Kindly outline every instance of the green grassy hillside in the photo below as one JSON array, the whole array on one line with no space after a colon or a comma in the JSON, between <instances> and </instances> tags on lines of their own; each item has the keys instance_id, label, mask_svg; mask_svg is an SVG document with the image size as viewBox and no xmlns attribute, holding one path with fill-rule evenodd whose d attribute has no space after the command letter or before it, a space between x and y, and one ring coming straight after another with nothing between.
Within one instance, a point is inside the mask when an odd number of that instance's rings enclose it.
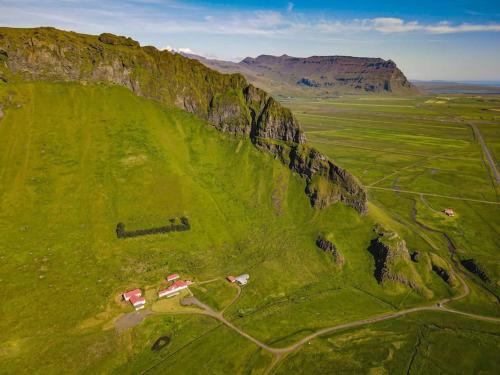
<instances>
[{"instance_id":1,"label":"green grassy hillside","mask_svg":"<svg viewBox=\"0 0 500 375\"><path fill-rule=\"evenodd\" d=\"M374 276L375 262L367 247L377 235L372 228L378 222L403 234L410 249L419 248L423 260L414 267L437 300L458 293L430 270L431 247L374 205L366 217L339 203L323 210L312 209L304 193L305 181L269 154L258 150L247 140L220 133L192 115L133 95L129 90L116 86L37 82L0 85L0 100L4 115L0 122L0 275L3 291L0 351L1 372L8 373L118 373L199 373L264 373L273 361L272 355L225 326L191 308L180 307L178 298L157 302L155 297L167 273L177 272L196 283L192 292L201 300L219 310L226 308L226 318L249 334L274 347L284 347L321 328L431 302L403 284L378 283ZM169 218L187 216L191 230L118 240L115 230L120 221L130 230L165 226ZM119 301L120 292L137 287L145 289L150 315L134 326L123 326L124 320L136 317L130 305ZM314 245L319 233L327 233L346 261L340 267L330 255ZM235 288L222 280L227 274L250 273L251 279L237 300ZM158 352L151 349L157 338L168 335L172 341ZM290 367L300 374L292 356L274 370Z\"/></svg>"},{"instance_id":2,"label":"green grassy hillside","mask_svg":"<svg viewBox=\"0 0 500 375\"><path fill-rule=\"evenodd\" d=\"M354 176L327 160L325 156L307 146L301 127L289 109L284 107L265 92L251 85L239 74L221 74L179 54L149 46L142 47L132 39L105 33L98 36L65 31L48 27L23 29L0 27L0 82L46 81L53 82L104 83L126 87L139 96L154 100L165 105L180 108L206 121L222 132L235 134L250 139L256 146L277 156L292 169L297 172L309 182L306 191L313 206L323 207L339 201L356 208L363 215L367 208L366 192Z\"/></svg>"}]
</instances>

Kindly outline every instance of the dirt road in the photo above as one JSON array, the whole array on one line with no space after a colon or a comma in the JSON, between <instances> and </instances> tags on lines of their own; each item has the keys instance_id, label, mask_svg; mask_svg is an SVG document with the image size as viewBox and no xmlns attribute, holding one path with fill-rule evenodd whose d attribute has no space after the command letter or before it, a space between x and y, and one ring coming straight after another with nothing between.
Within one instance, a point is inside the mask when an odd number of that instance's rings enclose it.
<instances>
[{"instance_id":1,"label":"dirt road","mask_svg":"<svg viewBox=\"0 0 500 375\"><path fill-rule=\"evenodd\" d=\"M233 330L254 343L263 349L278 356L281 356L296 350L311 340L319 336L337 331L361 326L399 317L416 312L423 311L439 311L467 316L474 319L495 322L500 322L500 318L488 317L459 311L445 307L446 303L464 298L470 293L470 289L461 277L457 275L462 283L463 291L460 295L442 300L433 305L417 307L380 315L356 321L325 328L305 337L297 342L287 347L281 348L272 347L251 336L227 320L221 313L214 310L194 297L190 297L183 299L182 304L188 306L195 305L202 309L202 313L210 316L218 320L229 328Z\"/></svg>"},{"instance_id":2,"label":"dirt road","mask_svg":"<svg viewBox=\"0 0 500 375\"><path fill-rule=\"evenodd\" d=\"M414 191L398 189L391 188L387 188L372 186L365 186L366 189L371 189L391 191L395 191L399 193L415 194L415 195L440 197L450 199L465 201L475 202L489 204L500 205L500 202L476 199L460 197L444 195L431 193L426 193Z\"/></svg>"},{"instance_id":3,"label":"dirt road","mask_svg":"<svg viewBox=\"0 0 500 375\"><path fill-rule=\"evenodd\" d=\"M473 130L476 138L479 142L482 148L483 153L485 156L489 164L495 179L497 185L500 185L500 174L497 169L496 166L495 162L478 128L475 124L471 123L469 123L469 124Z\"/></svg>"}]
</instances>

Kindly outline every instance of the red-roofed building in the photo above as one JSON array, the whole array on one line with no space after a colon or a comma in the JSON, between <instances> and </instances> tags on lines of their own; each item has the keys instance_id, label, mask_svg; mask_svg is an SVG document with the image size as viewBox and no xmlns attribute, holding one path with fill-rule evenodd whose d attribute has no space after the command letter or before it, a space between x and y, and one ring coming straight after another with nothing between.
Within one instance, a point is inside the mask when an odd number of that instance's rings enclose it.
<instances>
[{"instance_id":1,"label":"red-roofed building","mask_svg":"<svg viewBox=\"0 0 500 375\"><path fill-rule=\"evenodd\" d=\"M173 295L184 289L188 288L188 284L184 281L180 280L176 280L172 285L158 293L159 298L167 296L168 297Z\"/></svg>"},{"instance_id":2,"label":"red-roofed building","mask_svg":"<svg viewBox=\"0 0 500 375\"><path fill-rule=\"evenodd\" d=\"M143 297L137 296L133 295L135 296L131 296L129 300L136 310L143 309L146 302L146 301Z\"/></svg>"},{"instance_id":3,"label":"red-roofed building","mask_svg":"<svg viewBox=\"0 0 500 375\"><path fill-rule=\"evenodd\" d=\"M234 276L227 276L226 278L229 282L234 283L236 280Z\"/></svg>"},{"instance_id":4,"label":"red-roofed building","mask_svg":"<svg viewBox=\"0 0 500 375\"><path fill-rule=\"evenodd\" d=\"M174 280L179 279L179 275L177 274L170 274L172 275L168 275L166 279L168 280L166 281L170 281L169 282Z\"/></svg>"},{"instance_id":5,"label":"red-roofed building","mask_svg":"<svg viewBox=\"0 0 500 375\"><path fill-rule=\"evenodd\" d=\"M130 291L129 291L122 294L122 296L125 301L129 301L132 296L138 297L142 296L142 291L139 289L135 289Z\"/></svg>"}]
</instances>

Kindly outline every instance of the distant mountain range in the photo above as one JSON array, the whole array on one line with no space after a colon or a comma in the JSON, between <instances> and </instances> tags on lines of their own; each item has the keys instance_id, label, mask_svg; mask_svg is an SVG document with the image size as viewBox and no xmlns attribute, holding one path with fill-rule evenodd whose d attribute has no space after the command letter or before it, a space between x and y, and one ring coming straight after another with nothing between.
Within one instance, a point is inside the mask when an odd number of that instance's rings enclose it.
<instances>
[{"instance_id":1,"label":"distant mountain range","mask_svg":"<svg viewBox=\"0 0 500 375\"><path fill-rule=\"evenodd\" d=\"M343 94L367 94L371 93L380 94L413 95L418 94L419 90L410 82L392 60L384 60L380 58L353 57L347 56L313 56L305 58L292 57L287 55L278 56L262 55L255 58L247 57L238 63L204 58L200 56L191 54L184 54L185 56L199 61L209 67L224 73L241 73L253 84L270 92L275 95L284 95L327 96Z\"/></svg>"}]
</instances>

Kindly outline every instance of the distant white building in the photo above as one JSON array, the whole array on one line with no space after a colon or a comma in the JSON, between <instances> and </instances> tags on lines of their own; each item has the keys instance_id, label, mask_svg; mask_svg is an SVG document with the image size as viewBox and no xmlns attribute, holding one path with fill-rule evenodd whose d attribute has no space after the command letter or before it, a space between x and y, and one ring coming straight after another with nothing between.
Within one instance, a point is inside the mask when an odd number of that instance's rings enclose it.
<instances>
[{"instance_id":1,"label":"distant white building","mask_svg":"<svg viewBox=\"0 0 500 375\"><path fill-rule=\"evenodd\" d=\"M249 277L249 275L247 274L242 274L242 275L235 277L235 281L239 284L242 285L246 285L248 281Z\"/></svg>"}]
</instances>

